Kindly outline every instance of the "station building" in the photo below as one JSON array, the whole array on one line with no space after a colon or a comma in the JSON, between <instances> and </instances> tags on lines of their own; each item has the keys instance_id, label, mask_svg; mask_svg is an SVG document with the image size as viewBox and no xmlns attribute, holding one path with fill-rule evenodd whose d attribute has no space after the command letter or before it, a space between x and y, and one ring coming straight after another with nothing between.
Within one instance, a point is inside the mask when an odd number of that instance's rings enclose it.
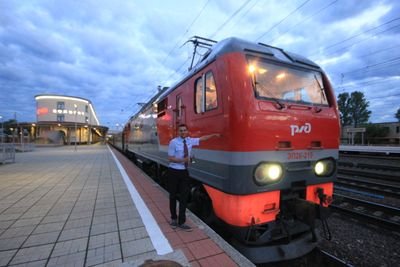
<instances>
[{"instance_id":1,"label":"station building","mask_svg":"<svg viewBox=\"0 0 400 267\"><path fill-rule=\"evenodd\" d=\"M92 104L88 99L72 96L45 94L35 95L36 105L36 123L31 125L31 134L36 144L89 144L104 141L108 128L100 125L96 113Z\"/></svg>"}]
</instances>

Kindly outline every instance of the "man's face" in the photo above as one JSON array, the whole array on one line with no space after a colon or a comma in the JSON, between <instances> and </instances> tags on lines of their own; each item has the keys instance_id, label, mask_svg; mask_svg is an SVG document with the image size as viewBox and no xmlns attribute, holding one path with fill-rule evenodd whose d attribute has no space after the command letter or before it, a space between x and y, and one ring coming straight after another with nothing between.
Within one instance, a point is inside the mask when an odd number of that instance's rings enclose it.
<instances>
[{"instance_id":1,"label":"man's face","mask_svg":"<svg viewBox=\"0 0 400 267\"><path fill-rule=\"evenodd\" d=\"M181 126L183 127L179 127L178 132L179 136L182 138L186 138L188 135L188 131L187 127Z\"/></svg>"}]
</instances>

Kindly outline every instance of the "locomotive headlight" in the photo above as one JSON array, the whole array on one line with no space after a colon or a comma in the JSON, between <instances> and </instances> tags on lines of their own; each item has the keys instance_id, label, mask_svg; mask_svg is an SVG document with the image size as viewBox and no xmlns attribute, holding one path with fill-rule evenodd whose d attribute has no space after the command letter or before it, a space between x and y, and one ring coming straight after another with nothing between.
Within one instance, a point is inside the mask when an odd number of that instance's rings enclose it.
<instances>
[{"instance_id":1,"label":"locomotive headlight","mask_svg":"<svg viewBox=\"0 0 400 267\"><path fill-rule=\"evenodd\" d=\"M278 182L282 177L283 173L283 169L281 164L277 163L260 163L256 168L254 174L255 182L260 185L263 185Z\"/></svg>"},{"instance_id":2,"label":"locomotive headlight","mask_svg":"<svg viewBox=\"0 0 400 267\"><path fill-rule=\"evenodd\" d=\"M314 171L317 176L330 176L334 172L336 167L335 164L335 160L332 158L326 158L328 159L323 159L316 162L314 166Z\"/></svg>"}]
</instances>

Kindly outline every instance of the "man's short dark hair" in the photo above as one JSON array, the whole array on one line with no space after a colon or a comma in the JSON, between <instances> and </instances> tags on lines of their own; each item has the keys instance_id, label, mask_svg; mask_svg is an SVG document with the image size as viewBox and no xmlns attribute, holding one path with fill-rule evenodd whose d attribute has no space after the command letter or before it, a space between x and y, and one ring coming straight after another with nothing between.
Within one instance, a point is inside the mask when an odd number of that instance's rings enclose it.
<instances>
[{"instance_id":1,"label":"man's short dark hair","mask_svg":"<svg viewBox=\"0 0 400 267\"><path fill-rule=\"evenodd\" d=\"M182 123L183 124L179 124L178 127L178 128L183 127L188 128L186 124Z\"/></svg>"}]
</instances>

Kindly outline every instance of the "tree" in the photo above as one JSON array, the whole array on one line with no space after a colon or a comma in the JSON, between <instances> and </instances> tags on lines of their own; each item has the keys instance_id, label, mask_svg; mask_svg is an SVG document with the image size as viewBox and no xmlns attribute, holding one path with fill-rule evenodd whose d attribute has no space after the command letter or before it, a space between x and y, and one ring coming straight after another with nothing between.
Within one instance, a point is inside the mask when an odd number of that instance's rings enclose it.
<instances>
[{"instance_id":1,"label":"tree","mask_svg":"<svg viewBox=\"0 0 400 267\"><path fill-rule=\"evenodd\" d=\"M369 122L368 121L371 113L368 109L369 103L365 98L363 92L353 91L350 96L348 93L343 93L338 95L338 104L341 117L341 121L343 126L352 125L356 127L360 124Z\"/></svg>"},{"instance_id":2,"label":"tree","mask_svg":"<svg viewBox=\"0 0 400 267\"><path fill-rule=\"evenodd\" d=\"M395 113L395 117L400 123L400 107L397 111L396 115Z\"/></svg>"},{"instance_id":3,"label":"tree","mask_svg":"<svg viewBox=\"0 0 400 267\"><path fill-rule=\"evenodd\" d=\"M350 108L349 101L350 97L348 93L342 93L338 95L338 109L339 107L341 125L343 126L350 125L352 122L350 112Z\"/></svg>"},{"instance_id":4,"label":"tree","mask_svg":"<svg viewBox=\"0 0 400 267\"><path fill-rule=\"evenodd\" d=\"M10 120L4 122L4 132L9 135L13 134L12 133L12 131L10 129L10 125L16 124L18 122L14 119L10 119Z\"/></svg>"},{"instance_id":5,"label":"tree","mask_svg":"<svg viewBox=\"0 0 400 267\"><path fill-rule=\"evenodd\" d=\"M369 119L371 113L372 112L367 109L369 105L369 103L365 98L363 93L361 92L355 91L351 93L350 101L351 113L351 114L353 121L353 126L356 127L360 124L363 123L367 123Z\"/></svg>"},{"instance_id":6,"label":"tree","mask_svg":"<svg viewBox=\"0 0 400 267\"><path fill-rule=\"evenodd\" d=\"M385 127L377 124L372 124L370 123L365 126L366 128L366 137L369 143L378 144L378 143L382 143L386 140L383 139L388 136L389 131L389 127Z\"/></svg>"}]
</instances>

